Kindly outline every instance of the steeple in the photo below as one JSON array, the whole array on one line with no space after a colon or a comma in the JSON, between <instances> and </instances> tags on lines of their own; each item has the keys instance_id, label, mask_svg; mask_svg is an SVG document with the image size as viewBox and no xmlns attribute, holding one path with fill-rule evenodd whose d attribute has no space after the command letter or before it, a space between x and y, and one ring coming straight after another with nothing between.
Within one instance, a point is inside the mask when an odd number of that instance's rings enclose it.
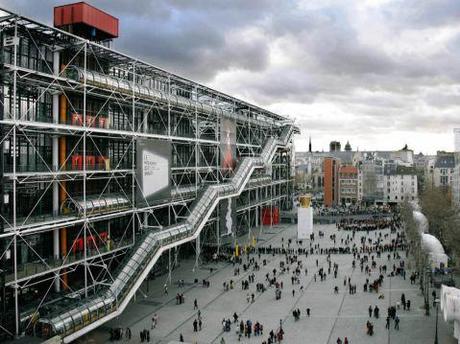
<instances>
[{"instance_id":1,"label":"steeple","mask_svg":"<svg viewBox=\"0 0 460 344\"><path fill-rule=\"evenodd\" d=\"M309 136L309 153L313 152L312 151L311 136Z\"/></svg>"},{"instance_id":2,"label":"steeple","mask_svg":"<svg viewBox=\"0 0 460 344\"><path fill-rule=\"evenodd\" d=\"M351 146L348 140L345 146L345 151L351 151Z\"/></svg>"}]
</instances>

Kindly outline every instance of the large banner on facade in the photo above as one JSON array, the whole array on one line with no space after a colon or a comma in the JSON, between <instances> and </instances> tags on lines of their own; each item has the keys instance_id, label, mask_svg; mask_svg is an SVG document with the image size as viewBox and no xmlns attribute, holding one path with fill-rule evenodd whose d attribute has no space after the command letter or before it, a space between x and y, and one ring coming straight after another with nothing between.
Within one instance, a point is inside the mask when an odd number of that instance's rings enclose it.
<instances>
[{"instance_id":1,"label":"large banner on facade","mask_svg":"<svg viewBox=\"0 0 460 344\"><path fill-rule=\"evenodd\" d=\"M137 199L140 201L150 201L158 199L162 199L170 197L170 179L171 157L171 145L168 141L152 140L137 140L136 163L137 169L136 173L138 182L138 192Z\"/></svg>"},{"instance_id":2,"label":"large banner on facade","mask_svg":"<svg viewBox=\"0 0 460 344\"><path fill-rule=\"evenodd\" d=\"M219 228L220 236L233 236L236 231L236 198L223 199L219 204Z\"/></svg>"},{"instance_id":3,"label":"large banner on facade","mask_svg":"<svg viewBox=\"0 0 460 344\"><path fill-rule=\"evenodd\" d=\"M221 165L221 172L224 177L231 177L236 167L236 125L235 121L227 118L222 118L221 123L221 138L220 143ZM227 199L220 202L219 207L219 214L220 218L219 231L221 236L232 236L236 231L236 199Z\"/></svg>"},{"instance_id":4,"label":"large banner on facade","mask_svg":"<svg viewBox=\"0 0 460 344\"><path fill-rule=\"evenodd\" d=\"M224 117L221 121L221 141L220 145L221 149L221 165L222 173L226 178L232 175L234 170L236 167L236 125L235 121Z\"/></svg>"}]
</instances>

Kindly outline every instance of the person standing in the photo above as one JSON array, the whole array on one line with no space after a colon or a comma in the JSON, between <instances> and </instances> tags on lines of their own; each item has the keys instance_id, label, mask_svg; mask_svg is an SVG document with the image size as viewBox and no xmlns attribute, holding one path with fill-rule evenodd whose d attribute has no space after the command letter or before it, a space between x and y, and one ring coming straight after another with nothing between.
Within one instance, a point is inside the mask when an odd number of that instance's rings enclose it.
<instances>
[{"instance_id":1,"label":"person standing","mask_svg":"<svg viewBox=\"0 0 460 344\"><path fill-rule=\"evenodd\" d=\"M202 329L202 321L200 318L198 322L199 330L200 332Z\"/></svg>"},{"instance_id":2,"label":"person standing","mask_svg":"<svg viewBox=\"0 0 460 344\"><path fill-rule=\"evenodd\" d=\"M399 330L400 327L399 326L400 319L398 315L396 315L395 318L395 327L393 327L397 330Z\"/></svg>"},{"instance_id":3,"label":"person standing","mask_svg":"<svg viewBox=\"0 0 460 344\"><path fill-rule=\"evenodd\" d=\"M182 334L180 334L179 342L184 342L184 339Z\"/></svg>"},{"instance_id":4,"label":"person standing","mask_svg":"<svg viewBox=\"0 0 460 344\"><path fill-rule=\"evenodd\" d=\"M198 309L197 299L195 297L194 302L194 310Z\"/></svg>"},{"instance_id":5,"label":"person standing","mask_svg":"<svg viewBox=\"0 0 460 344\"><path fill-rule=\"evenodd\" d=\"M193 332L197 332L198 330L198 323L196 318L193 322Z\"/></svg>"}]
</instances>

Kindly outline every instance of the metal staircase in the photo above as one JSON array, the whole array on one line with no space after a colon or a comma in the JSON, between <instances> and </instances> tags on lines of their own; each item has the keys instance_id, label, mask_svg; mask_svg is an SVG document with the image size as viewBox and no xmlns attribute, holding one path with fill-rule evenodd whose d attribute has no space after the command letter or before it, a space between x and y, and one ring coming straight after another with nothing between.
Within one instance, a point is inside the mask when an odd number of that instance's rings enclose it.
<instances>
[{"instance_id":1,"label":"metal staircase","mask_svg":"<svg viewBox=\"0 0 460 344\"><path fill-rule=\"evenodd\" d=\"M39 329L42 335L46 337L58 335L67 343L72 341L122 313L137 290L163 252L197 238L220 200L238 196L244 189L255 169L262 168L271 162L278 147L283 147L288 144L296 128L292 125L285 125L277 138L272 137L268 139L259 157L247 157L242 160L234 175L228 183L207 186L201 195L195 201L187 218L184 222L169 227L159 232L149 232L141 238L127 255L118 273L115 274L113 283L97 295L83 300L83 304L77 305L70 310L54 317L47 318L43 317L38 320Z\"/></svg>"}]
</instances>

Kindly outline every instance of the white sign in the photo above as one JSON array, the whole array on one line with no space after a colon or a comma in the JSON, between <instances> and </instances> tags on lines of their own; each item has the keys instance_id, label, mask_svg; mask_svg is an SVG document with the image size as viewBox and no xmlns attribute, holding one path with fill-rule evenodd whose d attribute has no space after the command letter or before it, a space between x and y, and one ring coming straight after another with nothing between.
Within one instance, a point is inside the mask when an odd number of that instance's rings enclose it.
<instances>
[{"instance_id":1,"label":"white sign","mask_svg":"<svg viewBox=\"0 0 460 344\"><path fill-rule=\"evenodd\" d=\"M137 147L137 176L140 190L138 197L139 200L148 199L163 199L170 196L170 156L171 148L168 142L157 141L139 140Z\"/></svg>"},{"instance_id":2,"label":"white sign","mask_svg":"<svg viewBox=\"0 0 460 344\"><path fill-rule=\"evenodd\" d=\"M143 163L143 192L145 197L148 197L165 188L169 186L169 163L168 158L158 155L149 151L144 151L142 165Z\"/></svg>"}]
</instances>

